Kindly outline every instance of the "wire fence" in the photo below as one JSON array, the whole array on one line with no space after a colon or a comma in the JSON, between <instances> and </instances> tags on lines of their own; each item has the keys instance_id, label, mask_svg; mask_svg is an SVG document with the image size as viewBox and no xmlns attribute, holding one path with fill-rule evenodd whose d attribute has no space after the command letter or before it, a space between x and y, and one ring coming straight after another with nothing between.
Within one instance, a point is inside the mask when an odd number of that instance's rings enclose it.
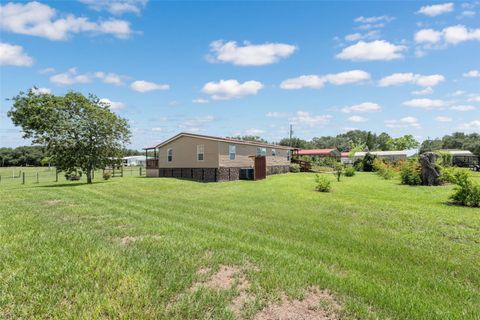
<instances>
[{"instance_id":1,"label":"wire fence","mask_svg":"<svg viewBox=\"0 0 480 320\"><path fill-rule=\"evenodd\" d=\"M0 186L26 184L34 184L56 182L69 182L65 175L65 172L57 172L56 168L30 167L4 167L0 169ZM103 173L106 171L110 172L110 178L113 179L125 177L136 177L145 176L146 171L144 167L138 166L132 166L128 167L122 167L113 169L97 170L93 171L93 180L103 180ZM86 181L86 175L84 174L80 176L74 181Z\"/></svg>"}]
</instances>

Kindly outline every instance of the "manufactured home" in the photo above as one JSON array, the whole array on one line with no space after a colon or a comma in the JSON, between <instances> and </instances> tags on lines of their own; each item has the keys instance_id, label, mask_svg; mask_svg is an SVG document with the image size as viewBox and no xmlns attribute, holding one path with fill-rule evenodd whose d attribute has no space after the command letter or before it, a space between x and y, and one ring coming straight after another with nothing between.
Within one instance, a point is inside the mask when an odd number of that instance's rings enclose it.
<instances>
[{"instance_id":1,"label":"manufactured home","mask_svg":"<svg viewBox=\"0 0 480 320\"><path fill-rule=\"evenodd\" d=\"M369 152L356 152L353 157L353 161L363 158L368 153L369 153L378 157L379 158L384 159L388 161L393 162L401 160L406 160L408 155L408 151L373 151Z\"/></svg>"},{"instance_id":2,"label":"manufactured home","mask_svg":"<svg viewBox=\"0 0 480 320\"><path fill-rule=\"evenodd\" d=\"M292 148L290 147L250 141L188 133L181 133L157 145L145 148L148 159L146 170L147 177L170 177L190 179L209 182L238 180L243 179L264 179L266 175L289 172L289 167L291 162Z\"/></svg>"}]
</instances>

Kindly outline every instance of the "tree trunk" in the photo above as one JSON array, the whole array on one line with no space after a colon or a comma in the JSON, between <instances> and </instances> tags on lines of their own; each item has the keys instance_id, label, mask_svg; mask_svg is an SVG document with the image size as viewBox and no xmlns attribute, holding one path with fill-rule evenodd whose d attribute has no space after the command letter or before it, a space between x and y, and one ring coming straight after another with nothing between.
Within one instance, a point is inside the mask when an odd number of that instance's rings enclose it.
<instances>
[{"instance_id":1,"label":"tree trunk","mask_svg":"<svg viewBox=\"0 0 480 320\"><path fill-rule=\"evenodd\" d=\"M440 178L440 174L437 170L435 166L436 156L433 152L427 152L421 155L420 154L421 174L422 184L429 186L439 186L442 182Z\"/></svg>"},{"instance_id":2,"label":"tree trunk","mask_svg":"<svg viewBox=\"0 0 480 320\"><path fill-rule=\"evenodd\" d=\"M86 173L87 179L87 184L91 184L92 182L92 173L91 169L88 169Z\"/></svg>"}]
</instances>

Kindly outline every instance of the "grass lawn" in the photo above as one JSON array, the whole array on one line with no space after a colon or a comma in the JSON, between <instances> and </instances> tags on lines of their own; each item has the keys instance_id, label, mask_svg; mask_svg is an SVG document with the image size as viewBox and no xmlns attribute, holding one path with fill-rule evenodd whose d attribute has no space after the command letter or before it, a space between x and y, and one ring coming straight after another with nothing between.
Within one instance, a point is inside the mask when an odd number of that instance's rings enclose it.
<instances>
[{"instance_id":1,"label":"grass lawn","mask_svg":"<svg viewBox=\"0 0 480 320\"><path fill-rule=\"evenodd\" d=\"M411 187L399 185L398 180L385 181L373 174L361 173L334 183L332 193L314 192L314 174L291 174L272 176L257 182L246 181L208 184L181 180L132 177L118 178L89 185L71 182L0 185L0 318L79 318L234 319L235 315L228 307L239 293L238 285L222 291L203 286L193 291L191 286L206 277L196 271L203 268L214 273L223 265L245 267L244 276L250 285L247 290L254 298L241 310L241 317L251 318L270 303L279 299L283 294L300 299L307 288L329 289L343 307L338 316L347 318L384 319L480 319L480 210L448 205L447 200L453 187Z\"/></svg>"}]
</instances>

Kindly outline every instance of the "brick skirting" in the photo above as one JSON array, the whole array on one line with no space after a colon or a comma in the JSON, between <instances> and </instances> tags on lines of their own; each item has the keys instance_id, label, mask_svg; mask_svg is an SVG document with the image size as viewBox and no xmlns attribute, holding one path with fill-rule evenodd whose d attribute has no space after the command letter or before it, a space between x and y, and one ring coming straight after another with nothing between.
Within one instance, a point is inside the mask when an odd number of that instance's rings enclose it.
<instances>
[{"instance_id":1,"label":"brick skirting","mask_svg":"<svg viewBox=\"0 0 480 320\"><path fill-rule=\"evenodd\" d=\"M146 176L155 177L169 177L186 179L197 180L195 181L213 182L234 181L239 180L240 170L242 168L234 167L221 167L219 168L168 168L150 169ZM285 173L289 172L289 165L284 165L282 166L267 166L267 175Z\"/></svg>"}]
</instances>

